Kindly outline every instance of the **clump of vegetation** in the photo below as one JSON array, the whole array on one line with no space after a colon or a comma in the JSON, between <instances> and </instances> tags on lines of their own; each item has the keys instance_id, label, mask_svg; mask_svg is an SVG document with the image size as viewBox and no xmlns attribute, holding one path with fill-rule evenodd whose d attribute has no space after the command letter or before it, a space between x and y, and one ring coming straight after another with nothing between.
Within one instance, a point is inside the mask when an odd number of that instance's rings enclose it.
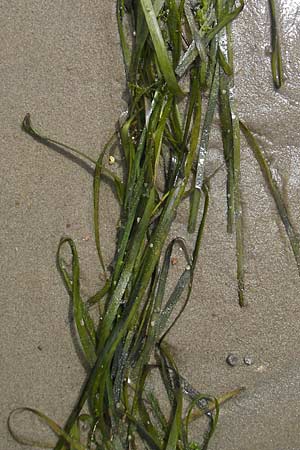
<instances>
[{"instance_id":1,"label":"clump of vegetation","mask_svg":"<svg viewBox=\"0 0 300 450\"><path fill-rule=\"evenodd\" d=\"M106 280L101 290L87 300L82 299L80 288L80 265L75 243L70 237L64 237L59 244L57 259L59 268L72 301L74 317L83 352L90 369L78 400L63 429L39 411L27 407L20 410L32 412L45 422L59 437L55 450L113 449L190 450L207 449L217 423L221 404L239 393L239 388L217 399L193 388L179 371L166 339L170 330L182 313L191 295L193 279L204 231L209 202L210 181L214 175L205 173L205 165L213 119L219 110L227 178L228 232L236 235L237 287L239 304L244 307L244 260L241 197L240 190L240 129L245 134L265 176L290 240L299 267L299 240L290 222L282 197L260 148L248 128L239 121L234 98L234 68L231 23L242 11L244 3L231 0L117 0L117 15L129 95L127 115L96 162L84 153L54 140L35 129L28 113L23 122L23 130L45 144L55 144L74 152L94 165L94 219L95 241L100 263ZM108 271L102 258L99 213L100 186L106 176L112 180L121 210L121 215L112 270ZM191 253L182 237L169 240L170 227L183 200L190 197L190 210L187 227L194 245ZM167 297L166 288L174 246L180 246L185 259L184 269ZM103 163L114 145L119 145L124 161L124 175L122 179ZM203 416L207 421L207 430L198 443L189 439L189 426L192 421ZM153 379L160 379L167 400L163 404L153 388ZM67 271L62 251L66 247L70 250L73 270ZM10 431L18 442L44 447L44 443L24 441L13 429L10 417ZM280 53L278 41L274 48L277 56L272 61L273 72ZM282 78L280 66L276 85L280 86ZM97 321L91 312L98 308Z\"/></svg>"}]
</instances>

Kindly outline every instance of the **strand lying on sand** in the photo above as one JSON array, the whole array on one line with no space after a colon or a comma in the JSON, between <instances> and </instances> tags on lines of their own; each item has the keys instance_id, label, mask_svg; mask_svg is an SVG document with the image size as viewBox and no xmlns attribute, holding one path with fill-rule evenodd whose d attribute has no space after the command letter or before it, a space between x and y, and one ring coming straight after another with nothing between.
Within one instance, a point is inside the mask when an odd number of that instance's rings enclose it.
<instances>
[{"instance_id":1,"label":"strand lying on sand","mask_svg":"<svg viewBox=\"0 0 300 450\"><path fill-rule=\"evenodd\" d=\"M284 84L284 78L282 60L281 53L280 38L278 28L278 24L276 8L275 0L269 0L270 15L271 21L271 67L273 79L274 86L278 89Z\"/></svg>"},{"instance_id":2,"label":"strand lying on sand","mask_svg":"<svg viewBox=\"0 0 300 450\"><path fill-rule=\"evenodd\" d=\"M209 204L209 189L213 175L208 177L205 171L210 136L214 118L219 110L224 156L227 172L227 210L228 232L235 233L237 262L237 281L239 304L244 307L244 262L240 168L240 128L248 139L266 179L291 243L299 268L299 240L291 224L279 190L275 183L263 154L250 131L238 118L234 95L234 71L231 23L242 11L244 3L231 0L202 1L148 0L133 1L117 0L117 17L130 97L127 116L96 161L81 151L52 139L34 129L28 113L23 122L23 129L34 138L49 146L59 146L87 160L94 168L94 224L96 248L105 278L104 286L90 298L83 299L80 289L80 264L75 242L68 236L60 241L57 256L58 266L73 304L73 314L85 359L90 369L78 400L63 429L37 409L23 408L13 411L9 419L10 432L19 443L58 450L108 449L117 450L146 448L153 450L206 450L217 425L220 405L239 394L242 389L236 389L217 398L200 392L189 384L179 372L166 340L170 331L183 312L191 294L194 274L201 246ZM111 178L121 210L121 216L112 271L107 270L101 248L99 212L100 189L105 177ZM56 445L24 439L13 427L12 419L17 412L27 412L35 414L60 437ZM181 237L170 240L169 233L177 211L186 197L190 197L190 209L187 225L193 244L192 252ZM117 141L124 160L123 180L105 165L105 158ZM174 247L181 247L183 270L167 297L167 286ZM189 429L191 421L203 416L207 419L207 431L197 443L190 440ZM62 249L71 251L72 271L67 270ZM157 396L154 387L160 381L166 401ZM97 321L89 310L98 306L99 312ZM280 50L278 43L275 49L277 63Z\"/></svg>"}]
</instances>

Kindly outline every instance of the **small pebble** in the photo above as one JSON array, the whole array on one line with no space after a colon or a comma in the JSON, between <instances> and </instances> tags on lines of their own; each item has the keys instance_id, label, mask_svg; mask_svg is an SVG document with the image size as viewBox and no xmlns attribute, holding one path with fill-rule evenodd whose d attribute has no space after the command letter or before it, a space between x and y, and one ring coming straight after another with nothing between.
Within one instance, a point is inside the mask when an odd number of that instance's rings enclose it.
<instances>
[{"instance_id":1,"label":"small pebble","mask_svg":"<svg viewBox=\"0 0 300 450\"><path fill-rule=\"evenodd\" d=\"M244 359L244 361L245 365L249 366L253 364L253 358L249 356L245 356Z\"/></svg>"},{"instance_id":2,"label":"small pebble","mask_svg":"<svg viewBox=\"0 0 300 450\"><path fill-rule=\"evenodd\" d=\"M226 359L227 364L231 366L232 367L233 367L237 366L238 362L238 358L237 356L233 354L229 354Z\"/></svg>"}]
</instances>

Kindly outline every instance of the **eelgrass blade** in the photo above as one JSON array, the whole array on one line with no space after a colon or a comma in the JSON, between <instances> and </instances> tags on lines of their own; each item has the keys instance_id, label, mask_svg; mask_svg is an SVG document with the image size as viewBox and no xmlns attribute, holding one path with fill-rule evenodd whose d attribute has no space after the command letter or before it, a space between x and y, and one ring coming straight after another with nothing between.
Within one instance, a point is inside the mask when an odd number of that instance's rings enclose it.
<instances>
[{"instance_id":1,"label":"eelgrass blade","mask_svg":"<svg viewBox=\"0 0 300 450\"><path fill-rule=\"evenodd\" d=\"M90 162L94 164L96 164L96 162L90 157L84 153L66 144L64 144L40 133L33 127L30 114L28 113L27 113L24 118L22 124L22 129L33 137L47 144L47 143L51 143L65 148L77 154Z\"/></svg>"},{"instance_id":2,"label":"eelgrass blade","mask_svg":"<svg viewBox=\"0 0 300 450\"><path fill-rule=\"evenodd\" d=\"M282 222L291 245L298 269L299 274L300 276L300 241L299 234L295 230L291 222L286 206L279 188L276 181L273 176L267 161L257 141L252 133L244 123L240 121L240 127L249 144L260 167L276 206L277 210Z\"/></svg>"},{"instance_id":3,"label":"eelgrass blade","mask_svg":"<svg viewBox=\"0 0 300 450\"><path fill-rule=\"evenodd\" d=\"M157 422L160 426L161 431L165 431L167 428L167 420L160 406L159 402L157 398L153 392L149 391L150 392L146 392L146 397L148 402L150 403L152 415L153 415Z\"/></svg>"},{"instance_id":4,"label":"eelgrass blade","mask_svg":"<svg viewBox=\"0 0 300 450\"><path fill-rule=\"evenodd\" d=\"M122 303L123 295L128 284L131 278L136 256L145 238L145 233L150 220L154 202L154 189L152 189L149 195L149 199L145 210L138 227L133 245L128 256L120 278L116 285L104 318L101 329L100 343L99 343L101 349L109 335L113 322L115 319L119 308Z\"/></svg>"},{"instance_id":5,"label":"eelgrass blade","mask_svg":"<svg viewBox=\"0 0 300 450\"><path fill-rule=\"evenodd\" d=\"M231 24L228 24L226 28L222 32L219 41L219 56L221 53L231 69L231 75L225 73L224 69L220 66L220 79L219 96L220 116L224 156L227 167L227 229L230 234L235 230L236 246L237 278L239 306L245 306L244 291L245 285L244 276L245 274L244 263L243 219L240 186L240 134L239 121L235 103L234 92L234 70L232 37Z\"/></svg>"},{"instance_id":6,"label":"eelgrass blade","mask_svg":"<svg viewBox=\"0 0 300 450\"><path fill-rule=\"evenodd\" d=\"M240 0L240 5L231 12L223 16L220 22L214 27L212 31L210 31L206 37L206 46L213 40L220 31L235 19L240 14L244 7L244 0ZM198 55L198 50L195 41L193 40L188 49L181 58L177 67L175 71L176 75L180 78L184 75L191 65L194 62Z\"/></svg>"},{"instance_id":7,"label":"eelgrass blade","mask_svg":"<svg viewBox=\"0 0 300 450\"><path fill-rule=\"evenodd\" d=\"M110 280L106 280L106 281L102 289L101 289L95 294L88 299L86 303L88 307L90 307L97 303L106 296L111 286L111 282Z\"/></svg>"},{"instance_id":8,"label":"eelgrass blade","mask_svg":"<svg viewBox=\"0 0 300 450\"><path fill-rule=\"evenodd\" d=\"M200 71L200 83L203 87L205 85L206 73L208 58L205 39L202 38L194 19L194 15L192 11L193 8L190 0L186 0L184 7L185 14L195 45L200 57L201 70Z\"/></svg>"},{"instance_id":9,"label":"eelgrass blade","mask_svg":"<svg viewBox=\"0 0 300 450\"><path fill-rule=\"evenodd\" d=\"M198 406L202 404L200 402L196 402L198 407L195 412L191 410L189 420L189 422L196 420L206 414L207 410L208 411L212 412L215 408L216 404L214 400L210 400L210 397L204 396L203 398L207 400L205 406L205 407ZM241 387L243 388L238 388L228 392L220 396L216 397L217 401L220 406L230 400L236 397L242 393L245 389L245 388Z\"/></svg>"},{"instance_id":10,"label":"eelgrass blade","mask_svg":"<svg viewBox=\"0 0 300 450\"><path fill-rule=\"evenodd\" d=\"M275 0L269 0L270 15L271 23L271 45L272 49L271 58L271 67L274 86L278 89L282 86L284 82L284 78L282 60L280 41L276 9L276 5Z\"/></svg>"},{"instance_id":11,"label":"eelgrass blade","mask_svg":"<svg viewBox=\"0 0 300 450\"><path fill-rule=\"evenodd\" d=\"M182 238L176 238L170 242L166 249L164 259L160 271L155 278L153 288L153 310L150 318L149 319L149 327L147 331L142 351L139 355L139 359L136 363L137 368L147 364L149 360L154 347L164 329L168 319L180 298L179 292L182 293L186 286L187 282L187 277L185 273L181 276L169 298L169 299L164 307L163 303L170 265L171 265L171 256L175 245L179 245L185 256L187 263L189 264L190 260L185 243ZM191 278L187 270L188 275L188 279Z\"/></svg>"},{"instance_id":12,"label":"eelgrass blade","mask_svg":"<svg viewBox=\"0 0 300 450\"><path fill-rule=\"evenodd\" d=\"M167 376L164 381L168 394L172 409L170 423L170 427L166 442L165 450L172 450L176 448L180 440L186 448L187 444L187 438L182 420L183 406L183 392L179 373L173 357L167 345L165 344L159 344L158 350L162 363L164 367L161 373L165 373Z\"/></svg>"},{"instance_id":13,"label":"eelgrass blade","mask_svg":"<svg viewBox=\"0 0 300 450\"><path fill-rule=\"evenodd\" d=\"M98 159L95 167L93 183L94 209L94 231L96 247L101 267L102 267L105 279L107 279L106 269L103 257L102 252L100 237L99 209L100 187L101 178L102 172L102 168L103 158L105 154L105 149L100 155Z\"/></svg>"},{"instance_id":14,"label":"eelgrass blade","mask_svg":"<svg viewBox=\"0 0 300 450\"><path fill-rule=\"evenodd\" d=\"M117 6L117 19L119 35L120 39L120 43L123 55L124 63L127 74L128 73L130 65L131 59L131 54L130 47L127 41L127 33L124 27L125 5L125 0L117 0L116 4Z\"/></svg>"},{"instance_id":15,"label":"eelgrass blade","mask_svg":"<svg viewBox=\"0 0 300 450\"><path fill-rule=\"evenodd\" d=\"M180 9L180 4L175 0L165 0L165 4L168 12L167 19L167 23L170 40L171 45L172 49L172 57L173 69L175 69L178 64L181 53L181 20L182 19Z\"/></svg>"},{"instance_id":16,"label":"eelgrass blade","mask_svg":"<svg viewBox=\"0 0 300 450\"><path fill-rule=\"evenodd\" d=\"M190 75L190 90L188 102L188 106L184 128L184 132L183 141L184 145L188 146L188 140L190 140L190 152L195 153L197 146L199 137L201 121L202 103L200 84L199 70L193 69ZM189 135L191 129L191 137Z\"/></svg>"},{"instance_id":17,"label":"eelgrass blade","mask_svg":"<svg viewBox=\"0 0 300 450\"><path fill-rule=\"evenodd\" d=\"M78 442L80 442L80 433L79 420L77 420L74 424L72 428L70 433L70 437L73 441ZM76 450L76 448L71 442L70 446L70 450Z\"/></svg>"},{"instance_id":18,"label":"eelgrass blade","mask_svg":"<svg viewBox=\"0 0 300 450\"><path fill-rule=\"evenodd\" d=\"M187 294L185 299L178 313L175 318L171 324L163 334L160 338L159 343L163 342L172 329L176 324L179 319L183 313L189 301L192 291L194 274L198 258L206 222L209 205L209 190L207 185L203 185L202 191L204 194L205 198L202 217L199 225L195 242L191 263L190 267L187 267L181 278L185 275L184 282L184 286L180 286L180 288L188 286ZM173 304L173 299L177 297L176 288L170 297L169 302ZM178 283L180 283L180 279Z\"/></svg>"},{"instance_id":19,"label":"eelgrass blade","mask_svg":"<svg viewBox=\"0 0 300 450\"><path fill-rule=\"evenodd\" d=\"M39 411L35 409L27 407L23 407L13 410L10 414L8 420L8 427L9 431L12 436L19 444L24 445L29 445L34 447L47 448L53 448L53 444L44 443L39 441L24 439L22 438L13 430L11 421L14 415L18 413L22 413L27 412L31 413L36 416L52 430L57 436L61 437L62 441L71 446L75 450L85 450L85 447L79 442L73 438L68 435L59 425L47 416Z\"/></svg>"},{"instance_id":20,"label":"eelgrass blade","mask_svg":"<svg viewBox=\"0 0 300 450\"><path fill-rule=\"evenodd\" d=\"M163 447L158 445L156 441L152 435L143 427L139 421L132 416L131 416L129 412L126 412L126 416L129 422L131 422L135 427L137 432L145 443L147 447L145 448L149 448L151 450L163 450Z\"/></svg>"},{"instance_id":21,"label":"eelgrass blade","mask_svg":"<svg viewBox=\"0 0 300 450\"><path fill-rule=\"evenodd\" d=\"M214 408L216 404L214 400L209 396L205 394L199 393L193 398L188 407L184 421L184 423L186 434L188 437L190 423L191 421L191 415L194 408L198 408L196 409L199 410L201 415L205 415L209 412L211 412L208 407L208 403L209 401L214 404Z\"/></svg>"},{"instance_id":22,"label":"eelgrass blade","mask_svg":"<svg viewBox=\"0 0 300 450\"><path fill-rule=\"evenodd\" d=\"M189 225L188 229L190 233L195 231L198 213L200 204L201 192L204 180L204 171L211 129L215 112L217 102L219 83L219 65L217 61L214 68L214 74L209 96L208 104L205 116L200 140L197 151L198 152L197 161L197 166L195 179L194 190L192 194L190 210Z\"/></svg>"},{"instance_id":23,"label":"eelgrass blade","mask_svg":"<svg viewBox=\"0 0 300 450\"><path fill-rule=\"evenodd\" d=\"M223 145L224 157L227 168L227 230L229 234L233 234L235 223L235 219L234 202L235 198L234 191L235 182L234 177L234 150L233 135L232 116L229 97L229 81L226 74L225 75L222 68L221 70L220 77L219 100L219 111Z\"/></svg>"},{"instance_id":24,"label":"eelgrass blade","mask_svg":"<svg viewBox=\"0 0 300 450\"><path fill-rule=\"evenodd\" d=\"M44 135L39 132L33 127L30 114L28 112L24 118L22 124L22 129L34 138L40 141L46 145L53 144L57 146L67 150L71 152L95 166L98 162L85 153L73 147L61 142ZM117 196L119 201L121 205L123 204L124 194L124 186L122 182L118 176L104 166L102 166L103 175L111 179L115 186ZM107 149L112 146L113 146L116 136L115 132L104 147Z\"/></svg>"},{"instance_id":25,"label":"eelgrass blade","mask_svg":"<svg viewBox=\"0 0 300 450\"><path fill-rule=\"evenodd\" d=\"M57 254L58 263L61 271L66 281L67 287L71 288L73 305L73 310L76 326L80 340L86 359L91 366L95 363L96 357L95 348L96 344L95 339L95 332L93 322L80 295L80 283L79 278L80 274L78 254L74 242L69 238L63 238L60 242ZM60 257L60 252L63 245L68 244L72 253L72 279L70 280L64 268L63 263Z\"/></svg>"},{"instance_id":26,"label":"eelgrass blade","mask_svg":"<svg viewBox=\"0 0 300 450\"><path fill-rule=\"evenodd\" d=\"M213 435L214 434L218 423L220 410L219 404L217 399L215 397L214 401L215 405L215 416L211 413L207 413L207 417L209 418L209 428L205 435L204 436L204 441L202 445L202 450L206 450L208 449L208 445Z\"/></svg>"},{"instance_id":27,"label":"eelgrass blade","mask_svg":"<svg viewBox=\"0 0 300 450\"><path fill-rule=\"evenodd\" d=\"M210 42L220 31L234 20L235 20L237 16L241 13L244 7L244 0L239 0L239 6L238 6L232 11L225 14L221 17L221 19L213 30L208 34L207 41Z\"/></svg>"},{"instance_id":28,"label":"eelgrass blade","mask_svg":"<svg viewBox=\"0 0 300 450\"><path fill-rule=\"evenodd\" d=\"M184 422L184 425L187 438L188 438L189 425L192 420L192 412L195 407L197 407L197 411L199 411L199 417L205 414L209 421L209 427L207 431L204 435L204 439L200 449L206 450L208 449L208 445L216 429L217 424L219 419L220 406L219 402L217 398L213 398L204 394L198 393L189 405ZM215 415L212 414L215 409ZM210 410L208 405L210 404Z\"/></svg>"},{"instance_id":29,"label":"eelgrass blade","mask_svg":"<svg viewBox=\"0 0 300 450\"><path fill-rule=\"evenodd\" d=\"M130 82L135 83L137 82L137 78L139 66L142 58L143 51L149 32L145 19L145 18L140 2L136 2L135 7L136 24L135 35L134 50L132 53L130 72L130 77L129 75ZM156 17L158 16L166 0L155 0L153 6Z\"/></svg>"},{"instance_id":30,"label":"eelgrass blade","mask_svg":"<svg viewBox=\"0 0 300 450\"><path fill-rule=\"evenodd\" d=\"M173 68L169 58L165 44L162 35L160 27L157 20L153 5L151 0L140 0L143 10L151 38L153 43L160 68L168 86L171 92L182 95L182 91L177 82Z\"/></svg>"},{"instance_id":31,"label":"eelgrass blade","mask_svg":"<svg viewBox=\"0 0 300 450\"><path fill-rule=\"evenodd\" d=\"M176 448L179 440L181 424L181 420L183 404L182 392L180 388L181 387L177 387L176 400L176 408L174 413L170 431L168 437L167 444L165 448L167 450L172 450Z\"/></svg>"},{"instance_id":32,"label":"eelgrass blade","mask_svg":"<svg viewBox=\"0 0 300 450\"><path fill-rule=\"evenodd\" d=\"M199 255L201 245L203 237L208 211L210 202L209 193L209 185L210 184L206 183L202 186L202 191L204 195L204 203L202 216L198 229L192 257L192 267L191 265L192 276L193 278L196 267ZM192 283L190 288L191 290L192 288Z\"/></svg>"},{"instance_id":33,"label":"eelgrass blade","mask_svg":"<svg viewBox=\"0 0 300 450\"><path fill-rule=\"evenodd\" d=\"M162 443L162 438L157 431L151 420L150 416L145 405L143 397L143 392L145 391L145 387L146 379L149 373L148 367L144 366L141 376L137 381L137 395L138 411L140 419L148 433L152 435L155 442L158 446L162 446L163 442Z\"/></svg>"},{"instance_id":34,"label":"eelgrass blade","mask_svg":"<svg viewBox=\"0 0 300 450\"><path fill-rule=\"evenodd\" d=\"M191 271L189 266L182 274L179 279L165 306L162 310L158 319L156 326L157 326L158 334L160 334L164 331L168 321L174 309L181 298L184 291L190 282L191 278Z\"/></svg>"}]
</instances>

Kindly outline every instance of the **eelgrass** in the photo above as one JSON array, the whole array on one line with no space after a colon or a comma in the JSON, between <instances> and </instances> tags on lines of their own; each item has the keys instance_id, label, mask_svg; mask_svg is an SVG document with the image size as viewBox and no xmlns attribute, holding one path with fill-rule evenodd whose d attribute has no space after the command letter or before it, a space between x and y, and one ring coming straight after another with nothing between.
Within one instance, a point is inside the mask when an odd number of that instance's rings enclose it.
<instances>
[{"instance_id":1,"label":"eelgrass","mask_svg":"<svg viewBox=\"0 0 300 450\"><path fill-rule=\"evenodd\" d=\"M279 35L278 24L276 6L275 0L269 0L269 4L271 23L271 68L274 86L278 89L284 84L284 79L282 59L281 52L280 37Z\"/></svg>"},{"instance_id":2,"label":"eelgrass","mask_svg":"<svg viewBox=\"0 0 300 450\"><path fill-rule=\"evenodd\" d=\"M80 294L80 268L76 245L70 237L61 239L57 255L58 265L73 304L73 313L83 353L90 369L78 400L63 429L43 414L33 408L22 408L12 413L28 411L36 415L60 437L56 445L24 440L13 429L10 416L9 429L18 442L58 450L78 450L91 449L124 450L128 449L175 450L207 449L218 421L220 405L239 393L241 389L236 389L217 398L200 392L189 384L179 372L166 340L170 330L183 311L189 299L209 206L209 185L205 165L213 119L219 108L225 162L227 169L228 231L236 234L238 295L240 305L244 306L244 264L240 185L240 127L248 139L266 178L289 237L299 267L299 241L291 226L278 189L273 183L266 161L247 127L239 122L234 99L234 72L231 23L242 10L244 4L229 0L207 0L200 3L189 0L144 0L128 2L117 0L117 17L130 97L127 117L95 162L84 153L41 134L33 127L29 114L23 120L23 130L46 144L56 144L86 159L94 166L94 224L96 248L106 280L101 290L85 301ZM105 175L113 181L121 211L121 219L112 271L106 270L101 249L99 211L100 186ZM179 206L188 195L191 199L188 229L193 234L194 248L190 254L183 239L178 238L168 241L169 232ZM185 268L166 299L166 287L174 246L180 246L185 260ZM105 167L105 152L109 153L117 139L124 158L124 181ZM198 443L189 440L189 423L202 415L208 420L207 431ZM148 380L157 376L164 387L169 406L161 403ZM72 271L67 271L61 252L62 247L69 247L72 259ZM99 305L99 319L96 324L90 313L92 305ZM165 176L164 187L157 183L163 172ZM129 31L125 23L131 24ZM82 433L82 423L86 431Z\"/></svg>"}]
</instances>

